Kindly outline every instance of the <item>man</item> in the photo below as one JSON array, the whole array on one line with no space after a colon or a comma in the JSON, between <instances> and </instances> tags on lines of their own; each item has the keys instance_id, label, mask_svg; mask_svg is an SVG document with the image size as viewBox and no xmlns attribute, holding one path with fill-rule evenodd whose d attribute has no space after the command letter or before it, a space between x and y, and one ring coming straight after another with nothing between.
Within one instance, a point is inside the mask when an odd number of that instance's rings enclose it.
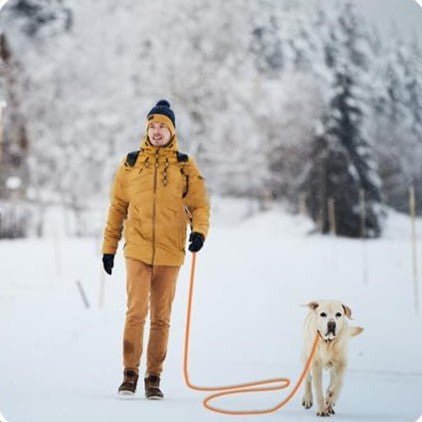
<instances>
[{"instance_id":1,"label":"man","mask_svg":"<svg viewBox=\"0 0 422 422\"><path fill-rule=\"evenodd\" d=\"M140 150L128 154L121 164L115 177L106 227L104 232L103 253L103 265L106 272L111 274L114 263L114 258L124 225L124 252L127 276L127 310L123 338L123 353L124 379L119 388L119 395L133 395L136 390L140 360L143 350L143 331L149 307L150 309L150 330L147 351L147 368L144 380L146 397L150 399L160 399L164 397L160 389L160 379L167 350L171 309L179 270L185 258L186 228L190 221L189 251L198 252L202 247L208 231L210 210L208 197L204 181L193 159L178 151L178 140L175 128L175 116L168 101L160 100L147 115L146 133L142 141Z\"/></svg>"}]
</instances>

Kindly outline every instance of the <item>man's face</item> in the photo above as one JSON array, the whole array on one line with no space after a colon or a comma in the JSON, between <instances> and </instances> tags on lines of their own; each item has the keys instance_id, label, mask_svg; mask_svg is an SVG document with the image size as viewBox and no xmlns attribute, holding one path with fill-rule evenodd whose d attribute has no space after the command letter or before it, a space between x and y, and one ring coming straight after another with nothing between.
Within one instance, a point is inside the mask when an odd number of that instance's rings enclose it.
<instances>
[{"instance_id":1,"label":"man's face","mask_svg":"<svg viewBox=\"0 0 422 422\"><path fill-rule=\"evenodd\" d=\"M170 140L171 135L170 131L165 124L157 122L151 122L148 127L148 136L151 143L155 146L163 146L167 144Z\"/></svg>"}]
</instances>

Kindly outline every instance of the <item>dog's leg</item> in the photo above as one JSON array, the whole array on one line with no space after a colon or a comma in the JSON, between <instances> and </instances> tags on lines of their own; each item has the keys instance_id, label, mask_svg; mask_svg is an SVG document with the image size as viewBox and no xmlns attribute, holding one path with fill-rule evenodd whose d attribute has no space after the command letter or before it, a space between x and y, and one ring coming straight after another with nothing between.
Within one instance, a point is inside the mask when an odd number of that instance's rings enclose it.
<instances>
[{"instance_id":1,"label":"dog's leg","mask_svg":"<svg viewBox=\"0 0 422 422\"><path fill-rule=\"evenodd\" d=\"M310 373L308 373L305 382L305 390L302 402L302 405L307 409L311 408L313 404L312 389L312 377Z\"/></svg>"},{"instance_id":2,"label":"dog's leg","mask_svg":"<svg viewBox=\"0 0 422 422\"><path fill-rule=\"evenodd\" d=\"M319 363L314 363L312 367L312 372L313 384L315 392L317 407L317 416L329 416L330 414L326 409L324 399L322 381L322 365Z\"/></svg>"},{"instance_id":3,"label":"dog's leg","mask_svg":"<svg viewBox=\"0 0 422 422\"><path fill-rule=\"evenodd\" d=\"M334 404L333 402L331 405L331 401L330 401L333 396L333 391L336 381L336 372L335 368L331 368L330 373L330 382L328 387L326 391L326 397L325 402L327 410L330 414L335 414L335 412L333 408Z\"/></svg>"},{"instance_id":4,"label":"dog's leg","mask_svg":"<svg viewBox=\"0 0 422 422\"><path fill-rule=\"evenodd\" d=\"M340 362L336 367L332 369L332 379L329 387L327 390L326 398L325 402L328 410L334 413L333 408L338 400L343 385L346 368L346 363Z\"/></svg>"}]
</instances>

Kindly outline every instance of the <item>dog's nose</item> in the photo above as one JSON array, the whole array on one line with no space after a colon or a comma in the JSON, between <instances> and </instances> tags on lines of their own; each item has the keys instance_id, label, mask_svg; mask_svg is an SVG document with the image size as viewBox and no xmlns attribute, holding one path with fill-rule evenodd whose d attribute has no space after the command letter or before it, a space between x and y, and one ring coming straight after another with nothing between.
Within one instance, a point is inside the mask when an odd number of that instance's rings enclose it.
<instances>
[{"instance_id":1,"label":"dog's nose","mask_svg":"<svg viewBox=\"0 0 422 422\"><path fill-rule=\"evenodd\" d=\"M334 334L335 334L336 324L334 321L329 321L327 325L328 331L329 332L333 333Z\"/></svg>"}]
</instances>

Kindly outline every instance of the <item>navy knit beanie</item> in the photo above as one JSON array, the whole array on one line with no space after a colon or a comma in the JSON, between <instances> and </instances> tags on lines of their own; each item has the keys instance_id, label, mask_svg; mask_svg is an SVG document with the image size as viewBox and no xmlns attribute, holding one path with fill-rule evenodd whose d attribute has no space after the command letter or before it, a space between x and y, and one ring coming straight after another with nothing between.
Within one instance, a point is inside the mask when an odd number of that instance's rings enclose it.
<instances>
[{"instance_id":1,"label":"navy knit beanie","mask_svg":"<svg viewBox=\"0 0 422 422\"><path fill-rule=\"evenodd\" d=\"M156 105L150 110L147 116L148 120L151 120L150 116L159 114L168 117L171 121L174 127L176 127L175 120L175 115L173 111L170 107L171 107L170 104L167 100L163 99L159 101L158 101Z\"/></svg>"}]
</instances>

